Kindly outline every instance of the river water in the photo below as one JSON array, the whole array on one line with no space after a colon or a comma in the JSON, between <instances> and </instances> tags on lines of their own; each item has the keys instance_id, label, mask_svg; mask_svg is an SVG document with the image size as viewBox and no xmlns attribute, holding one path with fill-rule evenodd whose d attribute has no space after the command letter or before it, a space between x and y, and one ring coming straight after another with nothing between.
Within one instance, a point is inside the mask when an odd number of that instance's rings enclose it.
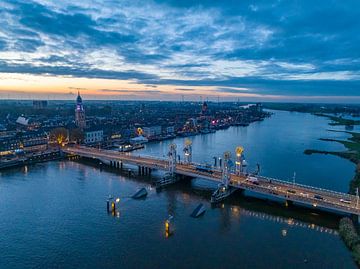
<instances>
[{"instance_id":1,"label":"river water","mask_svg":"<svg viewBox=\"0 0 360 269\"><path fill-rule=\"evenodd\" d=\"M339 237L336 230L338 218L333 215L296 207L286 208L282 204L253 198L251 194L235 194L227 201L212 209L209 200L213 185L200 179L178 183L159 192L150 186L151 178L136 176L129 177L118 171L107 169L101 170L95 165L79 162L57 161L3 171L0 175L0 268L356 268L350 254ZM213 163L213 156L219 156L226 150L234 151L236 146L243 145L250 170L254 170L256 163L261 164L261 175L291 180L295 171L297 182L346 192L355 168L349 161L328 155L306 155L302 152L308 148L331 150L342 150L343 146L337 143L320 141L319 137L344 139L348 135L328 131L327 119L306 114L276 111L272 117L262 122L254 123L247 127L234 127L211 134L192 137L194 161ZM162 156L166 154L169 143L177 143L180 154L185 138L147 144L145 149L132 154ZM109 194L120 197L119 214L115 217L107 214L105 202ZM197 219L189 217L192 211L201 201L207 209L205 215ZM146 187L149 193L145 200L133 200L128 197L141 187ZM174 232L169 237L165 236L164 222L170 213L174 216L171 228ZM162 175L154 172L153 179Z\"/></svg>"}]
</instances>

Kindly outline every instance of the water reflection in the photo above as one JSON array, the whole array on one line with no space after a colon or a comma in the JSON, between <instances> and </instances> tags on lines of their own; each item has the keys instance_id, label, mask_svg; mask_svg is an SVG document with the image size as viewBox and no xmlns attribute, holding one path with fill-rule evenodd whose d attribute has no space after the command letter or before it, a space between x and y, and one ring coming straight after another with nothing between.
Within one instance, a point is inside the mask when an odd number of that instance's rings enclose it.
<instances>
[{"instance_id":1,"label":"water reflection","mask_svg":"<svg viewBox=\"0 0 360 269\"><path fill-rule=\"evenodd\" d=\"M280 268L355 268L351 256L337 235L338 217L324 212L292 206L286 209L285 204L267 200L263 197L256 198L240 192L236 193L223 203L213 208L209 202L211 194L216 185L203 180L182 181L159 192L151 188L151 181L162 174L154 171L151 178L127 174L126 169L138 169L128 166L123 172L105 167L100 171L98 164L84 163L77 161L53 162L29 166L25 182L23 171L16 169L0 172L0 231L0 251L3 255L0 261L0 268L55 267L75 268L79 267L96 268L165 268L170 267L189 268L238 268L240 263L243 268L269 268L269 261ZM348 189L348 178L352 177L354 167L345 160L324 156L306 156L302 154L304 148L328 145L318 140L319 136L328 135L326 119L300 114L279 113L275 118L244 128L232 128L212 134L193 137L194 161L213 163L213 157L240 144L244 146L248 160L254 165L261 163L264 175L281 178L290 176L297 171L297 181L339 190ZM115 194L119 197L127 197L143 186L150 190L146 200L122 199L113 215L107 215L104 203L109 194ZM147 145L146 152L159 156L166 154L168 141ZM200 202L206 207L206 214L196 220L188 216ZM176 230L173 237L166 233L165 221L171 213L174 217L169 227ZM179 138L175 141L181 149L185 139ZM75 260L68 252L77 254ZM331 144L334 150L340 146ZM211 254L221 252L221 256ZM61 264L56 264L61 256Z\"/></svg>"}]
</instances>

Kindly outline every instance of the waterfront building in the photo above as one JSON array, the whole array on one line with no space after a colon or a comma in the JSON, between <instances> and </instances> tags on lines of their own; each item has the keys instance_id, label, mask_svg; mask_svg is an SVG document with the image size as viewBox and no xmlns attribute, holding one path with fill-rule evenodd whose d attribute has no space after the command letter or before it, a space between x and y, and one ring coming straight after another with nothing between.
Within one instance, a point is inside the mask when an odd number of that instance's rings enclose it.
<instances>
[{"instance_id":1,"label":"waterfront building","mask_svg":"<svg viewBox=\"0 0 360 269\"><path fill-rule=\"evenodd\" d=\"M48 136L45 132L39 131L32 131L28 132L10 132L3 134L0 138L0 156L11 154L17 151L21 151L30 152L47 149L49 140Z\"/></svg>"},{"instance_id":2,"label":"waterfront building","mask_svg":"<svg viewBox=\"0 0 360 269\"><path fill-rule=\"evenodd\" d=\"M85 139L84 140L85 144L90 144L102 142L104 139L104 137L103 130L98 130L92 129L94 130L89 129L85 131L85 136L84 134Z\"/></svg>"},{"instance_id":3,"label":"waterfront building","mask_svg":"<svg viewBox=\"0 0 360 269\"><path fill-rule=\"evenodd\" d=\"M78 94L76 101L75 116L75 121L76 125L81 129L84 129L86 126L85 110L84 109L81 96L79 91Z\"/></svg>"},{"instance_id":4,"label":"waterfront building","mask_svg":"<svg viewBox=\"0 0 360 269\"><path fill-rule=\"evenodd\" d=\"M161 134L162 129L161 126L151 126L149 127L145 127L141 130L143 130L143 135L148 138L150 137L154 137Z\"/></svg>"}]
</instances>

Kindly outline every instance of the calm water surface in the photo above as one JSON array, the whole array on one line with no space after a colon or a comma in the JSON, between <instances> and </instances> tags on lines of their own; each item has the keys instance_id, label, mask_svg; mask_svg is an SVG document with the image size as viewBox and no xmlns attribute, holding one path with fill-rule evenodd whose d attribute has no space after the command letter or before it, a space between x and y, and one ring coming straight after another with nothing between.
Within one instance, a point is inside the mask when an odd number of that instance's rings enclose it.
<instances>
[{"instance_id":1,"label":"calm water surface","mask_svg":"<svg viewBox=\"0 0 360 269\"><path fill-rule=\"evenodd\" d=\"M290 210L279 204L255 199L247 195L236 194L223 204L211 209L209 198L213 185L201 180L180 183L158 192L150 186L151 178L141 177L129 178L116 171L102 170L95 166L68 161L46 163L0 172L0 268L356 268L348 251L337 234L337 218L330 215L296 208ZM329 132L326 119L305 114L282 112L278 112L270 119L244 127L231 128L212 134L193 137L194 161L212 163L212 158L241 144L244 148L247 160L253 170L256 163L260 163L263 175L285 179L290 179L296 170L298 182L347 192L349 180L353 177L354 167L349 161L331 156L303 154L304 149L311 148L334 150L344 149L340 144L318 141L319 137L330 137L347 138L346 134ZM175 142L181 150L185 139L148 144L144 150L133 154L161 155L166 154L168 143ZM105 207L105 200L109 193L121 197L118 217L107 215ZM164 221L169 213L174 215L174 235L165 238ZM208 208L203 218L195 219L188 217L200 201ZM145 200L133 200L127 197L141 187L146 187L150 193ZM153 177L160 177L161 173L154 173Z\"/></svg>"}]
</instances>

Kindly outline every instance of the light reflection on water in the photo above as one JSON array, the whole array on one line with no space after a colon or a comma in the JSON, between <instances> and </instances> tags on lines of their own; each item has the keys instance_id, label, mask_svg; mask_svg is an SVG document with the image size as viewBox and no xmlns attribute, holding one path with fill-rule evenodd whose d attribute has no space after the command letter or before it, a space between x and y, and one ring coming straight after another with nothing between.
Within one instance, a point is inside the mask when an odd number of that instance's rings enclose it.
<instances>
[{"instance_id":1,"label":"light reflection on water","mask_svg":"<svg viewBox=\"0 0 360 269\"><path fill-rule=\"evenodd\" d=\"M202 180L184 181L160 191L152 187L148 177L128 177L115 171L70 161L45 163L29 166L26 171L19 169L5 171L0 174L0 268L188 268L269 268L270 264L279 268L355 268L351 256L337 234L337 218L330 215L297 208L286 208L280 204L235 193L229 200L213 208L208 202L214 185ZM212 156L240 144L245 146L247 159L252 163L261 162L264 175L285 178L295 169L301 182L344 191L355 167L345 160L324 156L306 156L301 153L307 147L325 145L318 138L328 134L326 120L303 114L281 113L271 119L244 129L233 128L204 136L193 137L195 161L211 160ZM105 202L109 194L121 198L113 217L107 214ZM156 154L165 151L170 140L162 143L147 145L144 153ZM197 220L188 216L200 202L206 207L206 213ZM145 200L133 200L128 197L143 186L149 191ZM167 239L164 224L169 215L175 216L171 224L173 232ZM283 128L294 128L298 125L306 125L297 137L291 131ZM325 143L334 149L338 149L340 145ZM175 139L181 149L183 139ZM154 172L153 177L160 177L161 173Z\"/></svg>"}]
</instances>

